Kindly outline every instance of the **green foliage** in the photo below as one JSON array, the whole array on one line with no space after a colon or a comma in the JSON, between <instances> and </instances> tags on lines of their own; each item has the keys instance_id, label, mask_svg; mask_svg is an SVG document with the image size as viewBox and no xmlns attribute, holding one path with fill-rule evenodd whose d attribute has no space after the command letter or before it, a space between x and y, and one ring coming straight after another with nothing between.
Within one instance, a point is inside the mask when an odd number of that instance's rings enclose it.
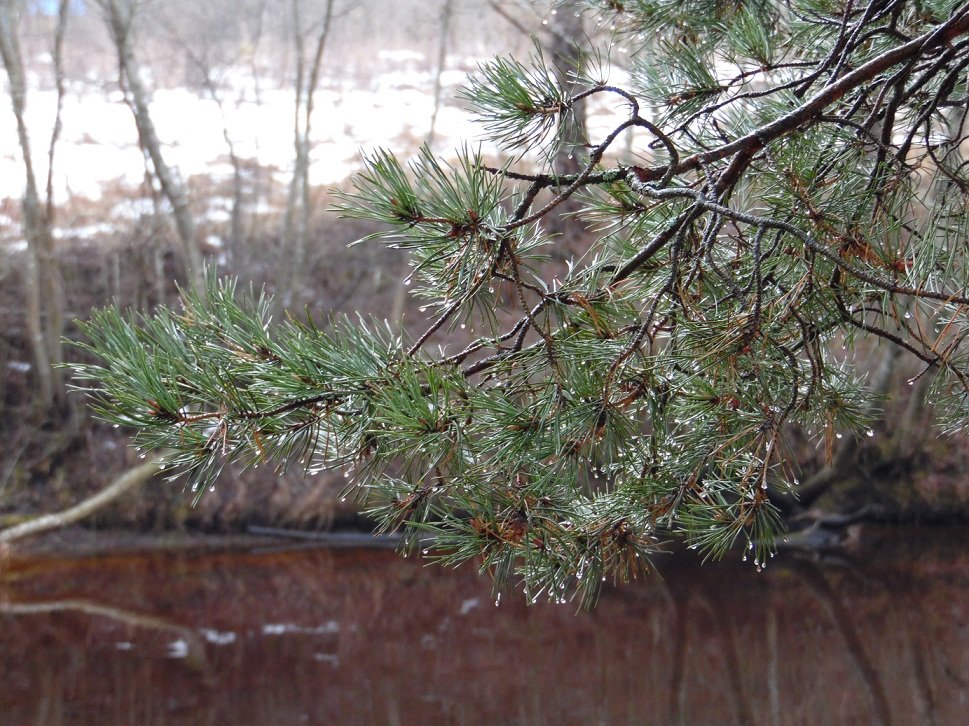
<instances>
[{"instance_id":1,"label":"green foliage","mask_svg":"<svg viewBox=\"0 0 969 726\"><path fill-rule=\"evenodd\" d=\"M490 139L516 154L554 149L565 119L581 99L599 95L625 116L589 150L589 165L575 175L557 175L548 153L538 154L538 173L491 166L467 148L450 164L424 150L407 166L386 150L373 153L340 202L339 213L386 224L376 239L408 251L429 324L417 337L374 320L286 321L270 327L266 299L213 279L206 294L185 293L182 309L138 316L105 309L84 326L88 349L102 361L75 366L105 420L134 429L138 447L169 449L169 466L201 492L227 460L319 470L346 466L350 490L361 496L382 528L402 530L411 546L433 534L433 557L448 565L474 560L500 584L514 578L530 597L594 599L603 580L621 581L645 573L661 539L676 534L706 557L722 557L735 545L759 567L766 566L783 526L777 496L797 492L797 471L784 442L793 426L813 436L829 456L838 437L865 435L877 403L851 353L861 338L900 347L936 373L932 390L950 432L964 431L968 414L969 165L965 164L969 8L948 3L732 2L636 2L588 3L633 52L629 83L623 88L588 78L568 92L537 52L527 65L505 58L483 65L464 93ZM589 250L563 268L542 260L559 241L545 231L547 219L565 199L582 197ZM431 350L429 340L463 320L480 333L459 351ZM620 159L617 140L633 132L634 157Z\"/></svg>"},{"instance_id":2,"label":"green foliage","mask_svg":"<svg viewBox=\"0 0 969 726\"><path fill-rule=\"evenodd\" d=\"M487 134L505 149L521 154L543 146L556 130L563 128L570 101L556 79L552 68L545 62L540 48L537 48L528 67L513 59L498 58L480 66L478 75L471 78L468 87L458 94L481 118Z\"/></svg>"}]
</instances>

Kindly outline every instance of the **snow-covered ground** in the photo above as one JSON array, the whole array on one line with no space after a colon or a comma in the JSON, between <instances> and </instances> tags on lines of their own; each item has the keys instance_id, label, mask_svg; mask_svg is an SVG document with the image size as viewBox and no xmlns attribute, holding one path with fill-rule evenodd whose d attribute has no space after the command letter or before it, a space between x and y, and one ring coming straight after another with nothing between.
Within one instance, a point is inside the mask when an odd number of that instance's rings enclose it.
<instances>
[{"instance_id":1,"label":"snow-covered ground","mask_svg":"<svg viewBox=\"0 0 969 726\"><path fill-rule=\"evenodd\" d=\"M399 145L402 138L421 140L426 136L433 108L429 73L399 71L383 74L364 87L349 80L324 80L317 92L313 126L314 151L311 173L314 184L334 184L344 179L358 166L360 148ZM119 90L102 91L99 84L74 83L69 86L62 113L63 128L55 159L55 196L59 203L76 194L97 200L105 183L118 180L139 184L144 174L144 162L138 146L134 121ZM167 163L178 168L183 177L204 173L217 178L230 175L220 107L207 96L184 89L161 89L154 92L150 111L164 145ZM293 159L293 90L284 88L264 88L257 93L250 78L237 73L223 102L225 121L238 155L286 173ZM51 89L29 91L26 115L37 177L46 176L47 147L54 118L56 95ZM0 196L15 198L23 194L23 173L14 117L6 103L0 114ZM436 129L441 142L473 136L467 113L449 104L440 110ZM443 79L449 91L466 78L463 72L447 72Z\"/></svg>"},{"instance_id":2,"label":"snow-covered ground","mask_svg":"<svg viewBox=\"0 0 969 726\"><path fill-rule=\"evenodd\" d=\"M225 88L222 113L211 97L185 89L160 89L154 92L151 111L168 162L185 178L201 174L217 180L232 175L222 128L227 128L239 156L275 170L281 183L289 179L293 161L293 134L294 94L291 88L259 87L245 70L229 70L221 79ZM406 157L427 137L433 110L433 77L420 68L424 60L385 50L377 60L381 69L369 82L331 77L322 80L316 95L312 131L311 184L326 186L340 183L360 167L360 151L384 146ZM54 199L59 205L73 198L100 199L108 183L117 188L117 181L136 187L144 178L145 167L133 119L120 91L94 79L88 83L74 82L68 86L62 113L63 130L55 155ZM452 70L442 75L444 103L436 121L435 150L445 154L463 143L480 141L481 128L473 123L470 114L456 103L455 92L466 79L466 71ZM47 151L56 103L55 91L34 86L27 97L27 119L36 173L42 186L47 172ZM19 199L23 193L24 177L14 118L7 101L0 106L0 198ZM592 134L608 129L625 110L598 108L593 116ZM454 64L471 69L476 62L464 58ZM496 150L485 145L486 154Z\"/></svg>"}]
</instances>

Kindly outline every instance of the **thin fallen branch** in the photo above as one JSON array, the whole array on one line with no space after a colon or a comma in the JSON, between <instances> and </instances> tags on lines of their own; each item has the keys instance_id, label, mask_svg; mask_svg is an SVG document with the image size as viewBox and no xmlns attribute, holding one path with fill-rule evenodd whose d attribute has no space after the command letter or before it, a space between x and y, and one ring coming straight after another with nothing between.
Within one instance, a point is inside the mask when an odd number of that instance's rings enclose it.
<instances>
[{"instance_id":1,"label":"thin fallen branch","mask_svg":"<svg viewBox=\"0 0 969 726\"><path fill-rule=\"evenodd\" d=\"M27 537L70 525L86 517L110 503L125 493L144 483L162 469L160 457L156 457L125 472L104 489L70 508L57 513L47 514L0 531L0 544L4 544Z\"/></svg>"},{"instance_id":2,"label":"thin fallen branch","mask_svg":"<svg viewBox=\"0 0 969 726\"><path fill-rule=\"evenodd\" d=\"M312 531L251 525L246 529L250 534L288 539L306 540L333 548L386 548L393 549L399 547L403 541L403 537L398 533L338 532ZM421 546L426 546L433 543L434 539L430 537L425 537L420 540Z\"/></svg>"}]
</instances>

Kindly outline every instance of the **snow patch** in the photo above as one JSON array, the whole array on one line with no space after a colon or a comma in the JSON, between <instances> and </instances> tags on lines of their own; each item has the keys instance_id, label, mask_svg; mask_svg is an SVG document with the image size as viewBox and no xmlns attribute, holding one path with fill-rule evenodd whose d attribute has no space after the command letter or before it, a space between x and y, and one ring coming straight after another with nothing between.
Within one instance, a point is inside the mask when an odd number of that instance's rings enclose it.
<instances>
[{"instance_id":1,"label":"snow patch","mask_svg":"<svg viewBox=\"0 0 969 726\"><path fill-rule=\"evenodd\" d=\"M221 632L213 629L203 628L199 631L208 642L217 645L228 645L235 642L237 638L236 633L231 631Z\"/></svg>"},{"instance_id":2,"label":"snow patch","mask_svg":"<svg viewBox=\"0 0 969 726\"><path fill-rule=\"evenodd\" d=\"M189 652L188 643L182 639L178 639L168 644L167 657L177 659L186 658Z\"/></svg>"},{"instance_id":3,"label":"snow patch","mask_svg":"<svg viewBox=\"0 0 969 726\"><path fill-rule=\"evenodd\" d=\"M267 635L299 634L312 635L321 635L339 633L341 629L340 623L331 620L321 625L313 627L302 626L289 623L266 624L262 626L262 634Z\"/></svg>"}]
</instances>

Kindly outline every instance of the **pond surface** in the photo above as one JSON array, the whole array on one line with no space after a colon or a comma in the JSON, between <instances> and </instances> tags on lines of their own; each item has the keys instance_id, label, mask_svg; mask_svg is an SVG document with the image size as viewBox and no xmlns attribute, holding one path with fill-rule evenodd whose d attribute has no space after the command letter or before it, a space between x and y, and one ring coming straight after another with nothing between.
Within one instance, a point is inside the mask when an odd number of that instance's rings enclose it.
<instances>
[{"instance_id":1,"label":"pond surface","mask_svg":"<svg viewBox=\"0 0 969 726\"><path fill-rule=\"evenodd\" d=\"M760 574L738 561L701 566L693 556L670 555L660 565L663 576L605 591L595 611L577 613L575 604L527 606L509 590L496 608L489 583L470 568L447 570L383 551L299 548L218 552L152 552L76 557L13 557L0 570L0 724L498 724L672 724L965 723L969 689L969 530L965 529L865 529L853 550L823 559L783 552Z\"/></svg>"}]
</instances>

